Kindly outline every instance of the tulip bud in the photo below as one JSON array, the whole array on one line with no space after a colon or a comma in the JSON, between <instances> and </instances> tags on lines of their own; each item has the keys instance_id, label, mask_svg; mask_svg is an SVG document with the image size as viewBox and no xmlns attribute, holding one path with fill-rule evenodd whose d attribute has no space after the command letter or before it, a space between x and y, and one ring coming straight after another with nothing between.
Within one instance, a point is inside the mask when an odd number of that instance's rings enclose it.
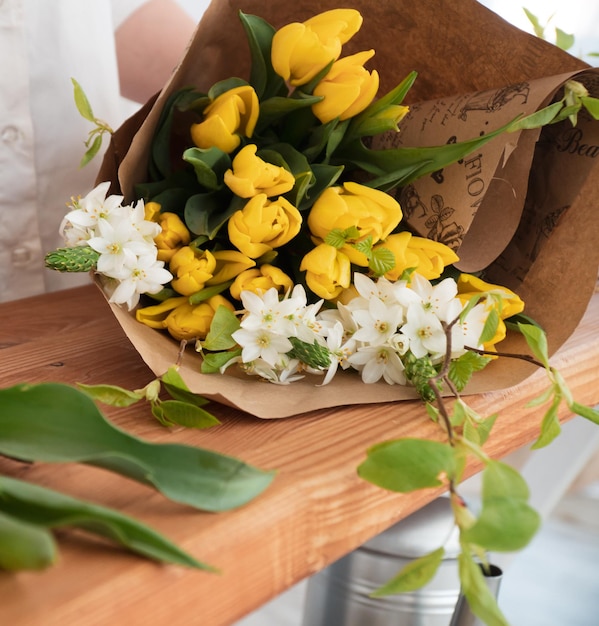
<instances>
[{"instance_id":1,"label":"tulip bud","mask_svg":"<svg viewBox=\"0 0 599 626\"><path fill-rule=\"evenodd\" d=\"M259 113L259 101L254 89L248 85L244 85L226 91L213 100L211 104L205 108L203 121L192 125L191 130L192 140L197 147L205 149L216 147L227 153L233 152L239 145L241 141L240 136L251 137L255 128Z\"/></svg>"},{"instance_id":2,"label":"tulip bud","mask_svg":"<svg viewBox=\"0 0 599 626\"><path fill-rule=\"evenodd\" d=\"M169 268L174 277L171 284L174 290L185 296L189 296L203 289L207 281L211 278L216 267L216 261L213 255L210 251L198 251L197 253L191 248L187 246L179 249L172 257L169 264Z\"/></svg>"},{"instance_id":3,"label":"tulip bud","mask_svg":"<svg viewBox=\"0 0 599 626\"><path fill-rule=\"evenodd\" d=\"M317 15L302 23L291 23L278 30L273 37L271 59L274 71L293 86L303 85L310 81L330 63L339 57L342 46L361 28L362 18L359 12L353 9L334 9Z\"/></svg>"},{"instance_id":4,"label":"tulip bud","mask_svg":"<svg viewBox=\"0 0 599 626\"><path fill-rule=\"evenodd\" d=\"M293 286L293 281L283 271L276 267L269 264L265 264L257 268L253 268L245 271L238 275L229 289L231 296L237 300L241 300L241 291L250 291L254 293L265 293L268 289L275 288L280 294L284 294L292 290Z\"/></svg>"},{"instance_id":5,"label":"tulip bud","mask_svg":"<svg viewBox=\"0 0 599 626\"><path fill-rule=\"evenodd\" d=\"M245 198L250 198L260 193L264 193L268 197L281 195L291 190L296 182L292 173L282 167L266 162L256 155L257 148L256 144L249 144L240 150L233 160L231 169L227 170L224 175L224 182L236 195Z\"/></svg>"},{"instance_id":6,"label":"tulip bud","mask_svg":"<svg viewBox=\"0 0 599 626\"><path fill-rule=\"evenodd\" d=\"M228 232L230 241L243 253L249 257L255 259L287 243L299 233L302 220L301 213L283 197L279 197L276 201L269 201L265 194L259 194L250 199L242 210L238 211L232 215L228 222Z\"/></svg>"},{"instance_id":7,"label":"tulip bud","mask_svg":"<svg viewBox=\"0 0 599 626\"><path fill-rule=\"evenodd\" d=\"M306 283L309 289L319 297L328 300L334 299L341 294L343 290L349 287L351 280L351 264L349 258L342 252L327 244L320 244L303 257L300 267L300 271L306 271Z\"/></svg>"},{"instance_id":8,"label":"tulip bud","mask_svg":"<svg viewBox=\"0 0 599 626\"><path fill-rule=\"evenodd\" d=\"M364 63L374 55L374 49L346 57L335 62L328 73L318 84L313 91L313 95L324 97L321 101L312 106L312 110L317 118L324 124L336 118L343 120L351 118L365 109L374 99L378 90L379 78L377 71L369 72L364 68Z\"/></svg>"}]
</instances>

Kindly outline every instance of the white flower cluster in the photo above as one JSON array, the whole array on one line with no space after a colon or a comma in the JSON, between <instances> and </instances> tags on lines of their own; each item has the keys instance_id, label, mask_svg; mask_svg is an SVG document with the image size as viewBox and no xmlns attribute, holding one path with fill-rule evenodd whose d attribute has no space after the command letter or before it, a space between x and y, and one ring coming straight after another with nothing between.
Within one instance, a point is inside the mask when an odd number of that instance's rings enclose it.
<instances>
[{"instance_id":1,"label":"white flower cluster","mask_svg":"<svg viewBox=\"0 0 599 626\"><path fill-rule=\"evenodd\" d=\"M226 364L223 370L235 361L248 372L259 375L273 382L288 383L302 376L303 372L325 373L323 385L332 379L339 367L359 370L364 383L374 383L382 379L391 384L406 384L403 357L409 352L416 358L428 356L434 364L444 360L447 348L447 334L444 326L453 322L465 308L457 293L457 283L450 277L434 285L418 274L414 274L409 285L406 281L390 282L382 277L375 281L360 273L354 275L354 285L359 295L345 305L338 303L335 309L321 309L322 301L314 305L307 305L305 291L297 285L289 296L280 300L274 288L261 295L242 291L241 298L245 309L240 328L231 336L242 348L241 356ZM480 339L488 313L488 307L481 302L470 309L464 318L451 326L451 358L457 358L466 351L465 346L480 348ZM310 345L319 344L328 354L331 363L325 368L315 368L293 357L291 338L295 337Z\"/></svg>"},{"instance_id":2,"label":"white flower cluster","mask_svg":"<svg viewBox=\"0 0 599 626\"><path fill-rule=\"evenodd\" d=\"M159 224L145 219L143 201L139 201L134 205L122 205L123 195L107 195L110 183L100 184L83 198L74 200L70 211L63 220L60 230L68 247L88 246L100 254L95 267L98 273L111 279L108 286L111 290L110 301L119 304L127 304L130 311L138 302L142 293L157 294L173 277L164 267L164 262L157 260L157 249L153 239L159 234L161 229Z\"/></svg>"}]
</instances>

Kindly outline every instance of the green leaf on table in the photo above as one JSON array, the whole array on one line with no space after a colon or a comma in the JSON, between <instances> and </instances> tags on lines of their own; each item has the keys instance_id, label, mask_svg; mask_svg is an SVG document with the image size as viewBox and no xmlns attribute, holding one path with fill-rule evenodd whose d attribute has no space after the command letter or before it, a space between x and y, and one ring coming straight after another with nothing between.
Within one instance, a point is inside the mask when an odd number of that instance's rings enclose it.
<instances>
[{"instance_id":1,"label":"green leaf on table","mask_svg":"<svg viewBox=\"0 0 599 626\"><path fill-rule=\"evenodd\" d=\"M201 396L190 391L180 374L176 366L171 366L166 373L162 375L160 379L165 389L173 399L195 405L199 407L204 406L210 402Z\"/></svg>"},{"instance_id":2,"label":"green leaf on table","mask_svg":"<svg viewBox=\"0 0 599 626\"><path fill-rule=\"evenodd\" d=\"M111 406L120 407L127 407L139 401L144 398L144 394L137 391L132 391L113 385L89 385L78 383L77 387L95 400Z\"/></svg>"},{"instance_id":3,"label":"green leaf on table","mask_svg":"<svg viewBox=\"0 0 599 626\"><path fill-rule=\"evenodd\" d=\"M120 430L105 419L89 396L70 386L56 383L46 383L37 385L22 385L0 390L0 453L24 460L52 462L78 462L104 468L155 488L171 500L209 511L228 510L245 504L264 491L273 479L273 472L261 470L235 458L204 449L180 444L150 443Z\"/></svg>"},{"instance_id":4,"label":"green leaf on table","mask_svg":"<svg viewBox=\"0 0 599 626\"><path fill-rule=\"evenodd\" d=\"M458 568L461 585L461 590L465 597L473 613L488 626L509 626L508 622L499 609L496 599L486 583L480 566L472 558L470 554L462 552L458 556Z\"/></svg>"},{"instance_id":5,"label":"green leaf on table","mask_svg":"<svg viewBox=\"0 0 599 626\"><path fill-rule=\"evenodd\" d=\"M456 462L454 453L450 445L434 441L420 439L406 438L381 443L371 447L367 452L367 459L358 466L358 473L360 477L384 489L405 493L424 488L441 486L445 477L454 475L456 468Z\"/></svg>"},{"instance_id":6,"label":"green leaf on table","mask_svg":"<svg viewBox=\"0 0 599 626\"><path fill-rule=\"evenodd\" d=\"M21 523L42 529L68 526L81 529L109 539L118 543L126 548L151 559L205 570L216 571L212 566L199 562L155 531L134 519L111 509L65 495L53 490L4 476L0 476L0 509L7 514ZM45 550L50 548L39 544L30 548L39 552L39 558L45 561ZM4 547L0 541L0 558L6 554Z\"/></svg>"},{"instance_id":7,"label":"green leaf on table","mask_svg":"<svg viewBox=\"0 0 599 626\"><path fill-rule=\"evenodd\" d=\"M203 409L195 404L179 400L165 400L158 404L162 420L169 425L178 425L191 428L205 429L220 424L219 420L207 411Z\"/></svg>"},{"instance_id":8,"label":"green leaf on table","mask_svg":"<svg viewBox=\"0 0 599 626\"><path fill-rule=\"evenodd\" d=\"M497 461L489 461L482 474L482 509L474 525L461 532L461 541L475 544L489 551L516 551L527 545L537 531L540 525L540 516L528 503L529 489L521 475L507 464Z\"/></svg>"},{"instance_id":9,"label":"green leaf on table","mask_svg":"<svg viewBox=\"0 0 599 626\"><path fill-rule=\"evenodd\" d=\"M2 495L0 491L0 569L11 571L28 570L39 570L47 568L56 562L58 553L55 541L51 533L46 529L36 524L29 523L17 517L12 516L3 511L2 500Z\"/></svg>"},{"instance_id":10,"label":"green leaf on table","mask_svg":"<svg viewBox=\"0 0 599 626\"><path fill-rule=\"evenodd\" d=\"M445 551L443 546L433 551L408 563L398 574L379 588L369 595L373 598L413 591L421 588L433 579L442 561Z\"/></svg>"}]
</instances>

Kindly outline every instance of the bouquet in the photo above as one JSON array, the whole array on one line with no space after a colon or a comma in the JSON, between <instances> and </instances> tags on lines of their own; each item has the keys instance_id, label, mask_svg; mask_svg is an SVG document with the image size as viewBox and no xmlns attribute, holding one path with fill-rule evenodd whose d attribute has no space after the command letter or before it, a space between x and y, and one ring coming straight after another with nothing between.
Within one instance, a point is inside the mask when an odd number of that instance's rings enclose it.
<instances>
[{"instance_id":1,"label":"bouquet","mask_svg":"<svg viewBox=\"0 0 599 626\"><path fill-rule=\"evenodd\" d=\"M110 181L103 181L85 197L75 200L61 227L68 246L47 256L48 265L60 270L94 271L110 302L135 310L136 321L194 345L202 357L202 373L223 373L233 368L283 385L314 374L318 385L328 384L339 370L356 369L364 383L384 382L411 386L427 399L434 393L427 381L449 366L449 378L460 392L474 371L482 369L506 335L506 322L522 312L525 304L512 290L455 269L458 254L442 241L417 235L405 221L395 191L470 154L500 134L534 128L563 119L581 107L592 108L596 102L577 81L568 82L562 99L531 115L519 117L482 136L441 146L374 148L375 139L395 132L410 108L402 104L417 75L413 72L388 93L378 98L379 74L366 68L374 49L342 57L342 47L359 31L363 17L355 9L334 9L276 30L259 17L239 13L253 54L250 81L232 77L218 82L205 94L191 87L175 91L164 106L153 138L146 180L136 185L134 202L125 205L123 196L109 193Z\"/></svg>"},{"instance_id":2,"label":"bouquet","mask_svg":"<svg viewBox=\"0 0 599 626\"><path fill-rule=\"evenodd\" d=\"M315 408L420 397L446 436L447 442L405 439L373 445L357 472L361 477L386 489L403 492L446 484L461 538L460 574L465 594L475 613L489 623L506 624L485 586L478 565L488 550L515 550L528 543L540 521L527 502L528 490L517 472L482 451L497 416L478 416L461 397L464 388L476 392L514 384L537 367L545 368L551 385L536 404L550 403L536 447L548 444L559 432L558 408L564 401L570 410L599 424L598 412L575 403L562 377L550 366L546 333L523 312L541 317L555 350L577 324L595 282L599 260L590 228L579 238L580 224L592 225L592 159L599 141L596 74L589 71L570 72L534 85L530 82L444 101L405 104L417 77L414 71L381 97L378 86L388 80L369 66L374 50L344 53L362 26L362 15L355 9L335 9L275 28L263 18L239 12L252 57L248 78L220 78L208 89L182 84L196 66L202 23L178 71L159 96L115 133L95 190L74 202L62 225L67 247L48 254L47 265L61 271L92 271L131 341L163 383L168 366L177 361L187 401L198 393L264 417L283 417ZM468 456L484 464L482 514L475 518L457 492ZM413 588L415 570L422 585L434 575L444 552L441 547L412 564L380 590L380 595ZM433 138L452 116L464 122L482 114L479 130L464 138L455 132L436 144ZM435 187L451 179L457 162L466 192L450 201ZM497 366L506 352L519 353L526 344L534 355L503 368ZM159 419L167 418L153 383L132 398L151 397ZM275 400L247 375L279 385ZM546 304L558 287L568 316ZM79 108L88 119L95 119L83 95L76 92ZM499 111L500 123L491 127L485 115ZM213 3L207 13L207 25L220 8Z\"/></svg>"}]
</instances>

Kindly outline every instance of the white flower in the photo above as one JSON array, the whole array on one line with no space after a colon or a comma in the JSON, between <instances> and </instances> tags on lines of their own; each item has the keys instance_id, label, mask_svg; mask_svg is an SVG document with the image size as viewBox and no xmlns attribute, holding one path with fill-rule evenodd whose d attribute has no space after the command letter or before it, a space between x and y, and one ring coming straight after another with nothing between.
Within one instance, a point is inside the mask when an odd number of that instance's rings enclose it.
<instances>
[{"instance_id":1,"label":"white flower","mask_svg":"<svg viewBox=\"0 0 599 626\"><path fill-rule=\"evenodd\" d=\"M367 309L359 309L353 311L352 316L359 327L352 337L357 341L360 341L375 345L379 345L386 342L397 330L403 319L403 308L397 304L388 305L376 296L372 296L369 301Z\"/></svg>"},{"instance_id":2,"label":"white flower","mask_svg":"<svg viewBox=\"0 0 599 626\"><path fill-rule=\"evenodd\" d=\"M85 197L78 199L73 199L72 210L66 215L63 221L63 225L67 223L84 228L95 228L99 221L107 219L113 212L121 207L123 196L117 195L106 196L110 187L110 182L103 182L98 185L88 193Z\"/></svg>"},{"instance_id":3,"label":"white flower","mask_svg":"<svg viewBox=\"0 0 599 626\"><path fill-rule=\"evenodd\" d=\"M328 384L333 378L339 366L345 369L350 367L349 357L356 351L356 341L352 338L347 340L345 330L342 323L338 321L331 327L327 331L326 343L331 361L324 379L322 385Z\"/></svg>"},{"instance_id":4,"label":"white flower","mask_svg":"<svg viewBox=\"0 0 599 626\"><path fill-rule=\"evenodd\" d=\"M404 371L404 366L398 355L392 347L388 345L379 345L375 346L368 346L359 348L358 351L349 357L349 363L361 372L362 381L369 384L377 382L382 378L389 384L397 384L406 385L406 379Z\"/></svg>"},{"instance_id":5,"label":"white flower","mask_svg":"<svg viewBox=\"0 0 599 626\"><path fill-rule=\"evenodd\" d=\"M450 322L459 314L462 309L462 303L456 298L457 294L457 284L454 279L450 278L445 279L433 286L429 281L419 274L415 273L412 279L411 288L421 297L423 306L426 310L432 311L441 321Z\"/></svg>"},{"instance_id":6,"label":"white flower","mask_svg":"<svg viewBox=\"0 0 599 626\"><path fill-rule=\"evenodd\" d=\"M128 273L120 277L118 286L114 290L109 301L118 304L127 304L129 310L133 309L139 301L140 295L145 293L150 294L158 293L162 288L165 283L169 282L173 278L170 272L164 268L164 262L155 260L150 257L146 256L138 258L133 266L126 268Z\"/></svg>"},{"instance_id":7,"label":"white flower","mask_svg":"<svg viewBox=\"0 0 599 626\"><path fill-rule=\"evenodd\" d=\"M119 215L117 219L113 217L110 221L102 219L97 226L98 234L87 241L88 245L101 254L96 265L97 271L108 276L119 279L123 276L129 276L129 269L136 265L139 257L147 257L155 261L157 252L155 246L140 238L137 230L132 224L128 215Z\"/></svg>"},{"instance_id":8,"label":"white flower","mask_svg":"<svg viewBox=\"0 0 599 626\"><path fill-rule=\"evenodd\" d=\"M292 350L292 344L286 336L277 333L265 327L248 329L243 327L231 334L231 336L242 348L242 361L248 363L260 358L272 367L276 367L284 355Z\"/></svg>"},{"instance_id":9,"label":"white flower","mask_svg":"<svg viewBox=\"0 0 599 626\"><path fill-rule=\"evenodd\" d=\"M246 312L241 322L241 327L248 330L264 329L287 337L295 334L294 316L301 307L301 296L294 296L280 300L276 289L272 288L261 294L245 291L241 291L241 299Z\"/></svg>"},{"instance_id":10,"label":"white flower","mask_svg":"<svg viewBox=\"0 0 599 626\"><path fill-rule=\"evenodd\" d=\"M446 336L445 331L439 319L433 311L428 310L417 304L408 307L407 316L407 322L402 328L402 333L408 337L410 345L410 349L416 358L421 358L428 354L435 358L445 354L446 344Z\"/></svg>"}]
</instances>

